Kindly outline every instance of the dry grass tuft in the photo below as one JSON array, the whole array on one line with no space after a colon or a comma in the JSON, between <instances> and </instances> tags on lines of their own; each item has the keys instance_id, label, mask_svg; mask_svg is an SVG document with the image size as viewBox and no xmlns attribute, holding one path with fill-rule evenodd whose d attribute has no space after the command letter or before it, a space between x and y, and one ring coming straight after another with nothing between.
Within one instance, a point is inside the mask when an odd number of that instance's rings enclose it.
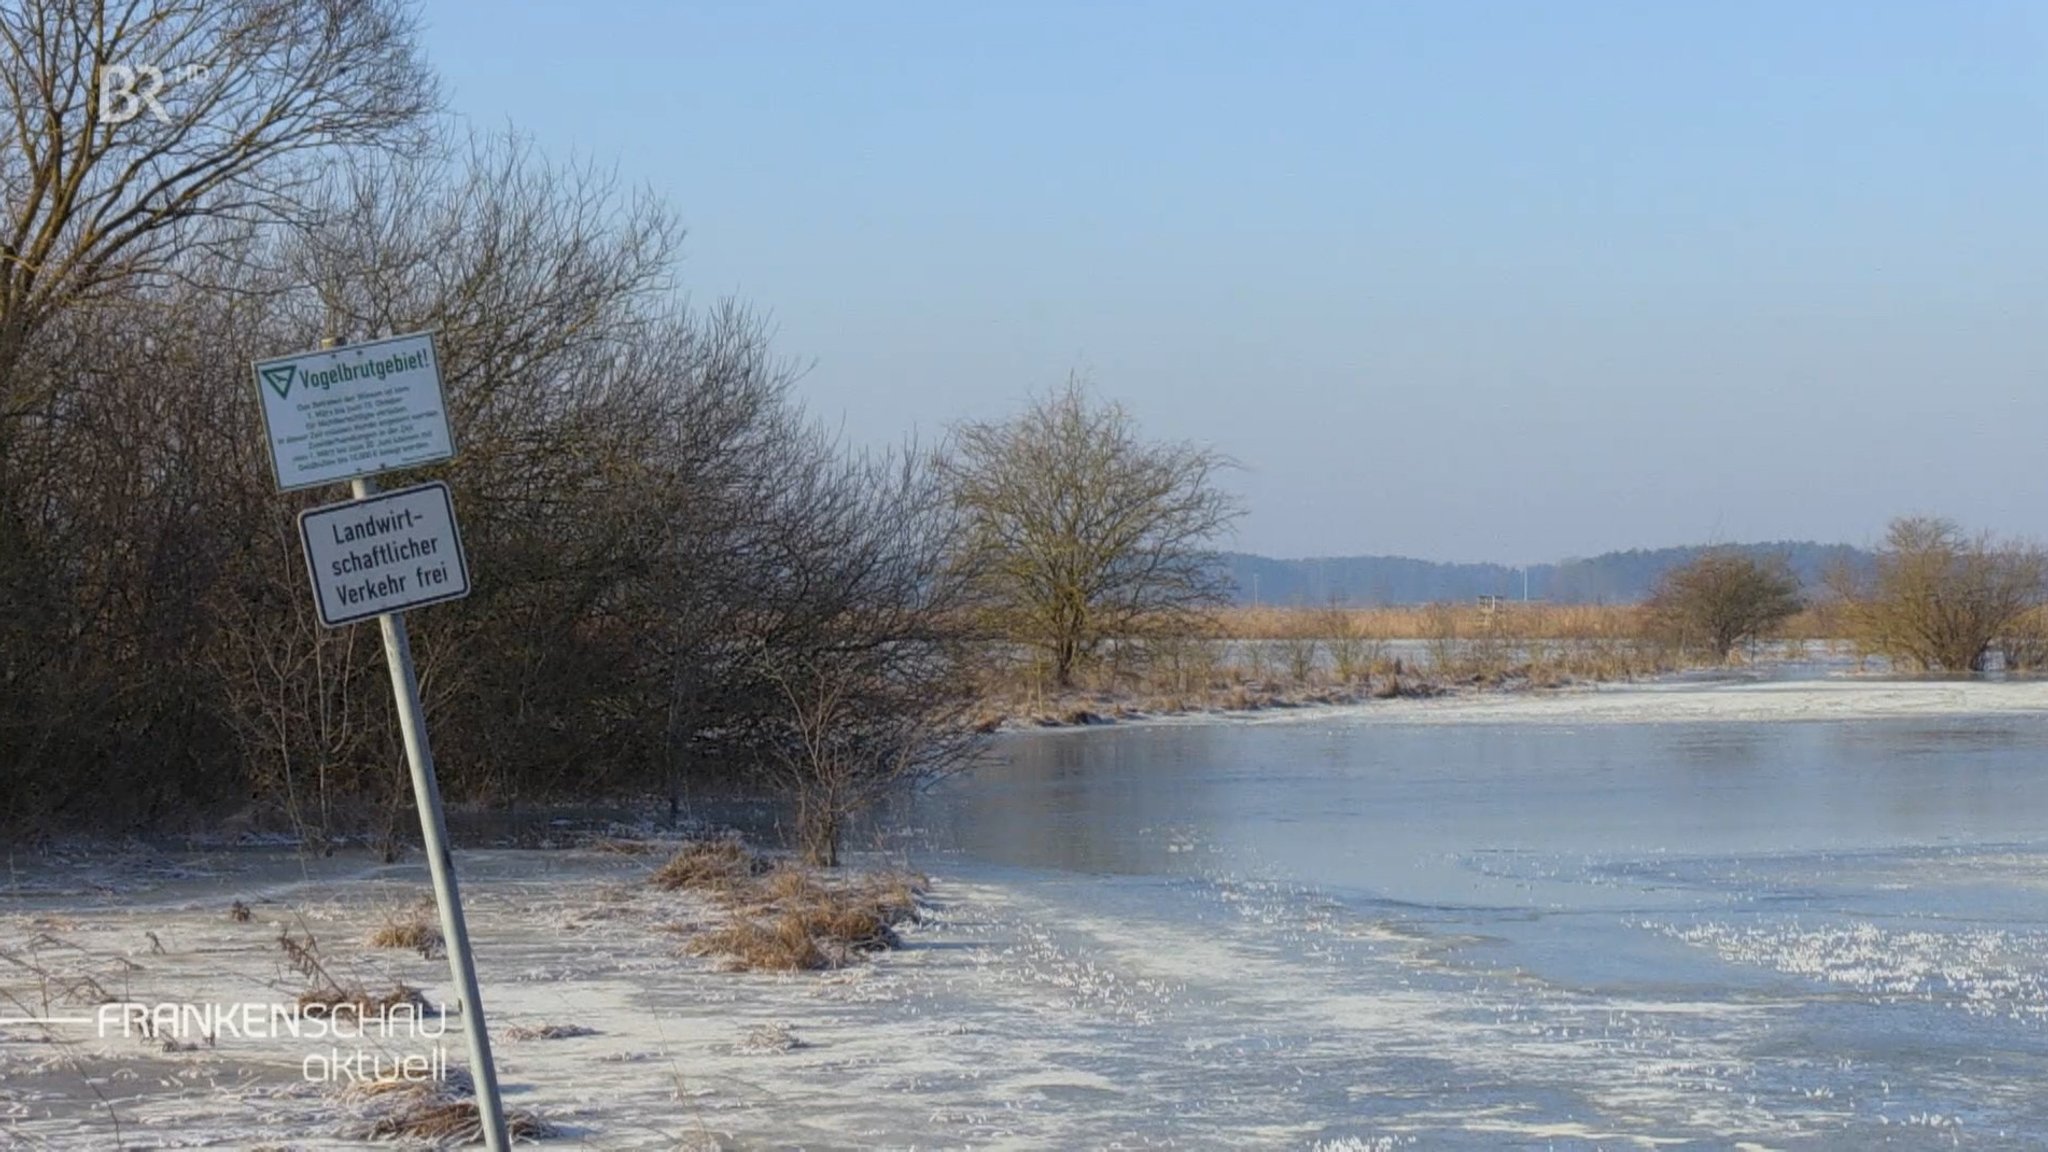
<instances>
[{"instance_id":1,"label":"dry grass tuft","mask_svg":"<svg viewBox=\"0 0 2048 1152\"><path fill-rule=\"evenodd\" d=\"M784 863L772 868L753 887L750 894L757 901L771 903L802 902L811 899L817 889L811 871L800 866Z\"/></svg>"},{"instance_id":2,"label":"dry grass tuft","mask_svg":"<svg viewBox=\"0 0 2048 1152\"><path fill-rule=\"evenodd\" d=\"M464 1068L449 1068L446 1081L437 1082L400 1078L354 1081L342 1087L341 1096L346 1100L368 1105L371 1111L368 1124L354 1133L358 1138L375 1141L399 1140L423 1142L439 1148L482 1142L481 1123L474 1098L475 1084ZM511 1110L506 1115L508 1134L515 1140L543 1140L559 1134L553 1126L531 1110Z\"/></svg>"},{"instance_id":3,"label":"dry grass tuft","mask_svg":"<svg viewBox=\"0 0 2048 1152\"><path fill-rule=\"evenodd\" d=\"M691 951L699 955L724 957L732 970L790 972L825 969L830 959L818 945L802 918L778 914L765 919L742 915L726 926L700 935L691 943Z\"/></svg>"},{"instance_id":4,"label":"dry grass tuft","mask_svg":"<svg viewBox=\"0 0 2048 1152\"><path fill-rule=\"evenodd\" d=\"M229 913L230 920L237 923L249 923L253 917L253 912L247 904L240 900L235 900L231 906Z\"/></svg>"},{"instance_id":5,"label":"dry grass tuft","mask_svg":"<svg viewBox=\"0 0 2048 1152\"><path fill-rule=\"evenodd\" d=\"M582 1025L570 1025L548 1024L536 1026L514 1026L507 1029L506 1034L509 1039L522 1042L541 1040L554 1040L589 1036L597 1034L596 1030Z\"/></svg>"},{"instance_id":6,"label":"dry grass tuft","mask_svg":"<svg viewBox=\"0 0 2048 1152\"><path fill-rule=\"evenodd\" d=\"M422 1093L376 1119L362 1135L369 1140L407 1139L429 1141L441 1146L482 1142L481 1123L476 1102L466 1099L449 1099ZM556 1135L554 1127L531 1111L513 1110L506 1114L507 1132L512 1139L540 1140Z\"/></svg>"},{"instance_id":7,"label":"dry grass tuft","mask_svg":"<svg viewBox=\"0 0 2048 1152\"><path fill-rule=\"evenodd\" d=\"M1326 639L1339 633L1378 640L1428 640L1449 628L1457 636L1480 636L1496 630L1519 638L1579 639L1638 634L1641 627L1641 609L1634 604L1585 605L1506 601L1492 614L1474 602L1372 607L1319 608L1270 606L1229 608L1217 614L1216 621L1224 637L1240 640L1284 639L1314 635Z\"/></svg>"},{"instance_id":8,"label":"dry grass tuft","mask_svg":"<svg viewBox=\"0 0 2048 1152\"><path fill-rule=\"evenodd\" d=\"M838 905L821 902L793 912L814 938L850 952L880 951L897 947L901 942L887 916L879 906L866 904Z\"/></svg>"},{"instance_id":9,"label":"dry grass tuft","mask_svg":"<svg viewBox=\"0 0 2048 1152\"><path fill-rule=\"evenodd\" d=\"M779 1022L752 1025L735 1046L735 1051L759 1054L782 1053L809 1046L806 1042L799 1038L787 1024Z\"/></svg>"},{"instance_id":10,"label":"dry grass tuft","mask_svg":"<svg viewBox=\"0 0 2048 1152\"><path fill-rule=\"evenodd\" d=\"M419 953L423 958L431 959L444 954L445 941L440 928L422 917L387 920L369 935L367 943L373 948L404 949Z\"/></svg>"},{"instance_id":11,"label":"dry grass tuft","mask_svg":"<svg viewBox=\"0 0 2048 1152\"><path fill-rule=\"evenodd\" d=\"M924 877L908 873L886 873L850 880L828 880L809 870L782 864L746 886L728 893L733 909L731 922L695 936L689 947L694 954L724 957L735 970L792 972L843 967L863 954L901 946L896 926L918 919L920 902L930 882Z\"/></svg>"},{"instance_id":12,"label":"dry grass tuft","mask_svg":"<svg viewBox=\"0 0 2048 1152\"><path fill-rule=\"evenodd\" d=\"M691 842L685 845L650 877L653 884L666 890L726 891L744 884L768 870L768 864L735 837Z\"/></svg>"},{"instance_id":13,"label":"dry grass tuft","mask_svg":"<svg viewBox=\"0 0 2048 1152\"><path fill-rule=\"evenodd\" d=\"M301 993L296 1000L302 1014L309 1016L331 1015L340 1008L351 1007L359 1013L367 1014L407 1005L423 1015L433 1010L418 989L400 982L387 992L378 995L360 986L346 987L332 984Z\"/></svg>"},{"instance_id":14,"label":"dry grass tuft","mask_svg":"<svg viewBox=\"0 0 2048 1152\"><path fill-rule=\"evenodd\" d=\"M869 875L863 882L865 889L880 910L890 917L890 924L917 921L920 917L920 908L930 888L929 876L902 870Z\"/></svg>"}]
</instances>

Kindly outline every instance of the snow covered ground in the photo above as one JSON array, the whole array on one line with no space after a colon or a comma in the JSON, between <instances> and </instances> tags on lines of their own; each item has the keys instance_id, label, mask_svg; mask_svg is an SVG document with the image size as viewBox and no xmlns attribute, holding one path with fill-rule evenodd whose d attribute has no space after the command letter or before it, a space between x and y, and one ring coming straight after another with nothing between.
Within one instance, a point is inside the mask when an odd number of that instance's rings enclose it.
<instances>
[{"instance_id":1,"label":"snow covered ground","mask_svg":"<svg viewBox=\"0 0 2048 1152\"><path fill-rule=\"evenodd\" d=\"M2048 1141L2048 840L2021 833L2047 805L2047 685L1829 678L1384 702L1195 728L1177 724L1009 737L1010 765L952 786L915 809L934 903L903 949L839 972L783 976L728 973L682 949L707 907L643 882L660 857L580 848L467 850L459 860L507 1105L541 1114L560 1131L550 1146L626 1149L813 1147L1721 1148L2037 1147ZM277 941L288 932L340 980L448 997L445 960L367 946L371 929L408 911L427 889L423 866L261 850L18 857L0 880L0 1016L91 1014L93 1002L288 1003L309 985ZM306 1077L305 1059L332 1047L291 1038L101 1036L93 1025L0 1025L0 1148L223 1147L358 1148L386 1102ZM434 1046L413 1038L382 1045L394 1057ZM438 1041L461 1064L460 1026Z\"/></svg>"}]
</instances>

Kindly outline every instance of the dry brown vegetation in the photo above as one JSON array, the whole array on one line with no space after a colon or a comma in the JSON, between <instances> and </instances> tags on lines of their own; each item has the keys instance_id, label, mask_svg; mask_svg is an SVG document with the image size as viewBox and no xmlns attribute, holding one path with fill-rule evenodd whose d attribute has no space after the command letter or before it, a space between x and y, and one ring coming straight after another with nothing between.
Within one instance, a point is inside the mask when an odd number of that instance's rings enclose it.
<instances>
[{"instance_id":1,"label":"dry brown vegetation","mask_svg":"<svg viewBox=\"0 0 2048 1152\"><path fill-rule=\"evenodd\" d=\"M406 1005L421 1014L433 1010L419 990L401 982L382 992L374 992L363 986L350 984L331 984L309 989L295 999L302 1014L309 1016L330 1015L342 1008L350 1008L360 1014L372 1014Z\"/></svg>"},{"instance_id":2,"label":"dry brown vegetation","mask_svg":"<svg viewBox=\"0 0 2048 1152\"><path fill-rule=\"evenodd\" d=\"M769 870L769 864L737 838L729 837L686 843L654 873L649 881L662 889L727 892Z\"/></svg>"},{"instance_id":3,"label":"dry brown vegetation","mask_svg":"<svg viewBox=\"0 0 2048 1152\"><path fill-rule=\"evenodd\" d=\"M2023 613L2009 623L1996 642L2003 666L2008 673L2036 673L2048 668L2048 606L2037 606Z\"/></svg>"},{"instance_id":4,"label":"dry brown vegetation","mask_svg":"<svg viewBox=\"0 0 2048 1152\"><path fill-rule=\"evenodd\" d=\"M992 729L1006 723L1070 726L1148 715L1258 709L1436 694L1470 688L1547 688L1630 679L1744 658L1755 641L1770 639L1797 645L1845 640L1905 671L1973 672L1996 663L2010 674L2048 669L2048 558L2031 545L1965 534L1948 520L1910 518L1898 521L1870 579L1839 576L1828 592L1799 602L1790 574L1758 565L1764 579L1706 583L1713 593L1709 612L1674 612L1685 570L1666 580L1664 600L1644 604L1454 603L1388 607L1233 607L1171 633L1143 627L1073 674L1071 688L1059 692L1031 663L993 650L981 660L982 726ZM1697 575L1722 561L1711 553L1690 568Z\"/></svg>"},{"instance_id":5,"label":"dry brown vegetation","mask_svg":"<svg viewBox=\"0 0 2048 1152\"><path fill-rule=\"evenodd\" d=\"M1985 670L1994 651L2006 658L2009 672L2037 669L2046 648L2039 611L2048 595L2048 553L2030 543L2000 540L1988 533L1968 534L1955 522L1935 517L1907 517L1893 521L1873 572L1866 579L1849 572L1834 573L1830 581L1846 631L1864 652L1884 657L1895 669L1963 675Z\"/></svg>"},{"instance_id":6,"label":"dry brown vegetation","mask_svg":"<svg viewBox=\"0 0 2048 1152\"><path fill-rule=\"evenodd\" d=\"M378 1112L359 1132L361 1138L374 1141L423 1141L440 1148L483 1141L477 1104L466 1092L458 1095L453 1086L410 1080L382 1080L348 1085L347 1095L376 1102ZM505 1114L507 1133L514 1140L541 1140L557 1135L553 1126L531 1110L513 1109Z\"/></svg>"},{"instance_id":7,"label":"dry brown vegetation","mask_svg":"<svg viewBox=\"0 0 2048 1152\"><path fill-rule=\"evenodd\" d=\"M1724 663L1739 644L1752 645L1774 637L1785 622L1798 613L1803 605L1800 582L1784 557L1757 557L1732 549L1709 550L1660 577L1644 607L1646 626L1656 638L1686 654L1696 650Z\"/></svg>"},{"instance_id":8,"label":"dry brown vegetation","mask_svg":"<svg viewBox=\"0 0 2048 1152\"><path fill-rule=\"evenodd\" d=\"M371 947L386 949L402 949L417 952L424 958L430 959L442 954L445 944L441 929L423 916L415 915L388 919L370 933L367 942Z\"/></svg>"},{"instance_id":9,"label":"dry brown vegetation","mask_svg":"<svg viewBox=\"0 0 2048 1152\"><path fill-rule=\"evenodd\" d=\"M434 1011L420 991L402 982L383 992L373 991L359 983L338 979L328 969L323 961L317 939L309 932L302 938L295 937L288 928L280 932L277 941L287 966L307 980L311 986L297 996L296 1003L304 1015L330 1015L345 1006L362 1015L405 1006L420 1014Z\"/></svg>"},{"instance_id":10,"label":"dry brown vegetation","mask_svg":"<svg viewBox=\"0 0 2048 1152\"><path fill-rule=\"evenodd\" d=\"M1300 629L1306 621L1316 620L1318 630L1334 634L1327 621L1342 620L1360 636L1380 640L1428 641L1441 630L1446 609L1457 632L1466 637L1487 631L1489 614L1477 604L1460 603L1453 605L1347 606L1333 608L1235 607L1218 612L1216 622L1220 635L1235 639L1278 639ZM1501 631L1518 639L1581 640L1637 634L1644 628L1644 609L1639 604L1562 604L1509 602L1496 609ZM1786 620L1780 633L1790 639L1820 640L1841 638L1831 604L1815 603Z\"/></svg>"},{"instance_id":11,"label":"dry brown vegetation","mask_svg":"<svg viewBox=\"0 0 2048 1152\"><path fill-rule=\"evenodd\" d=\"M1130 717L1198 711L1238 711L1438 694L1460 688L1493 687L1555 688L1577 683L1634 679L1673 669L1685 654L1649 634L1638 606L1477 605L1439 604L1403 608L1233 609L1219 613L1208 630L1117 644L1079 675L1070 691L1055 692L1026 665L991 658L983 668L983 724L1075 725Z\"/></svg>"},{"instance_id":12,"label":"dry brown vegetation","mask_svg":"<svg viewBox=\"0 0 2048 1152\"><path fill-rule=\"evenodd\" d=\"M575 1038L595 1035L597 1030L581 1025L546 1024L533 1026L512 1026L504 1032L508 1039L518 1042Z\"/></svg>"},{"instance_id":13,"label":"dry brown vegetation","mask_svg":"<svg viewBox=\"0 0 2048 1152\"><path fill-rule=\"evenodd\" d=\"M734 838L688 844L650 877L650 882L668 890L688 890L708 895L723 908L727 919L711 928L679 928L693 954L720 957L734 969L791 972L841 967L865 953L898 947L897 925L915 921L929 880L917 874L893 871L852 876L830 875L797 862L770 863Z\"/></svg>"}]
</instances>

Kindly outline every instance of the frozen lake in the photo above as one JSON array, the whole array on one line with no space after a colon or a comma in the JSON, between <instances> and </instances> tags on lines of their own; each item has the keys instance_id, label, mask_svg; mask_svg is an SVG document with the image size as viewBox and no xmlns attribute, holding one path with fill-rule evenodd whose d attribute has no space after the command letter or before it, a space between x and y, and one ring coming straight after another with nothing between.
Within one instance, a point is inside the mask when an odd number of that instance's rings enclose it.
<instances>
[{"instance_id":1,"label":"frozen lake","mask_svg":"<svg viewBox=\"0 0 2048 1152\"><path fill-rule=\"evenodd\" d=\"M1105 1085L1072 1106L1101 1115L1084 1139L1199 1143L1276 1137L1372 1147L1701 1147L2044 1146L2048 1132L2048 728L2039 685L1833 682L1697 685L1563 697L1494 697L1237 724L1137 727L1017 737L1004 765L925 797L920 820L955 872L999 884L1062 954L1096 959L1109 1004L1133 1014L1103 1041L1050 1055Z\"/></svg>"},{"instance_id":2,"label":"frozen lake","mask_svg":"<svg viewBox=\"0 0 2048 1152\"><path fill-rule=\"evenodd\" d=\"M565 1146L600 1148L1121 1147L1431 1148L2018 1148L2048 1146L2048 685L1821 679L1372 704L1349 710L1006 735L996 764L904 804L889 846L934 875L936 906L904 950L837 974L735 975L679 953L676 930L703 909L641 883L655 859L576 849L489 849L459 857L508 1101L554 1119ZM0 967L0 994L34 1008L86 976L135 1000L276 998L299 986L276 953L279 928L318 935L329 966L369 983L398 977L443 996L444 962L361 947L366 932L425 888L420 865L244 851L16 860L0 906L0 949L39 968ZM365 1103L299 1076L297 1047L251 1041L167 1053L153 1043L0 1029L0 1148L112 1148L111 1114L128 1146L359 1148ZM522 1042L512 1028L574 1023L585 1035ZM223 915L233 898L252 904L250 924Z\"/></svg>"}]
</instances>

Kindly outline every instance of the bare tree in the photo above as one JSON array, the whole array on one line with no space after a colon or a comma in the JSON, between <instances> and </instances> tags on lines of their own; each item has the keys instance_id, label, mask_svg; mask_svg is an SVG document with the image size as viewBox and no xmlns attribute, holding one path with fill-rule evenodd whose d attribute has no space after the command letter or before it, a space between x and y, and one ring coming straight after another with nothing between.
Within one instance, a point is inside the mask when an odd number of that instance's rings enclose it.
<instances>
[{"instance_id":1,"label":"bare tree","mask_svg":"<svg viewBox=\"0 0 2048 1152\"><path fill-rule=\"evenodd\" d=\"M1154 687L1176 695L1199 694L1213 687L1228 642L1218 636L1213 628L1198 628L1190 631L1157 634L1145 640L1143 653L1149 677Z\"/></svg>"},{"instance_id":2,"label":"bare tree","mask_svg":"<svg viewBox=\"0 0 2048 1152\"><path fill-rule=\"evenodd\" d=\"M1379 638L1368 634L1358 615L1334 601L1320 613L1319 631L1323 633L1331 657L1334 675L1340 684L1351 684L1366 679L1381 658L1385 643Z\"/></svg>"},{"instance_id":3,"label":"bare tree","mask_svg":"<svg viewBox=\"0 0 2048 1152\"><path fill-rule=\"evenodd\" d=\"M1467 661L1468 645L1461 642L1459 612L1456 604L1438 600L1426 606L1423 611L1426 647L1431 674L1441 677L1450 676Z\"/></svg>"},{"instance_id":4,"label":"bare tree","mask_svg":"<svg viewBox=\"0 0 2048 1152\"><path fill-rule=\"evenodd\" d=\"M1830 582L1841 602L1842 618L1859 646L1904 668L1955 673L1981 671L1991 646L2008 630L2019 627L2048 594L2048 556L2033 545L1998 540L1988 533L1968 537L1954 521L1935 517L1906 517L1892 521L1871 577L1863 581L1846 569L1831 574Z\"/></svg>"},{"instance_id":5,"label":"bare tree","mask_svg":"<svg viewBox=\"0 0 2048 1152\"><path fill-rule=\"evenodd\" d=\"M1067 688L1077 667L1094 656L1106 640L1186 627L1187 621L1225 602L1229 585L1209 546L1240 515L1240 503L1217 486L1219 477L1232 463L1211 449L1191 444L1145 442L1129 414L1116 403L1096 404L1079 379L1033 402L1022 414L1002 423L967 423L957 428L943 464L965 519L965 539L959 558L973 582L993 633L1044 652L1056 687Z\"/></svg>"},{"instance_id":6,"label":"bare tree","mask_svg":"<svg viewBox=\"0 0 2048 1152\"><path fill-rule=\"evenodd\" d=\"M1766 637L1802 609L1799 581L1783 557L1763 561L1734 549L1714 549L1665 574L1656 585L1646 605L1652 630L1680 648L1702 647L1724 662L1737 644Z\"/></svg>"},{"instance_id":7,"label":"bare tree","mask_svg":"<svg viewBox=\"0 0 2048 1152\"><path fill-rule=\"evenodd\" d=\"M929 464L911 450L898 460L835 462L825 455L788 490L814 513L801 526L809 538L787 558L784 610L757 633L763 641L754 668L779 694L782 707L769 723L768 779L796 808L800 850L811 863L836 867L847 822L889 791L935 779L968 766L980 739L969 723L974 694L964 670L957 627L961 588L948 554L955 513Z\"/></svg>"},{"instance_id":8,"label":"bare tree","mask_svg":"<svg viewBox=\"0 0 2048 1152\"><path fill-rule=\"evenodd\" d=\"M477 582L469 598L418 616L412 637L448 797L501 802L644 793L691 775L785 786L813 851L830 856L849 816L887 788L957 767L973 740L955 721L972 682L958 671L961 572L952 562L955 507L927 468L853 461L802 415L762 325L737 305L690 311L672 291L675 226L667 210L590 169L549 166L516 140L411 151L388 147L432 97L397 0L136 0L126 5L0 3L0 164L10 215L0 218L0 681L0 831L139 827L255 801L288 814L310 839L349 833L406 796L372 630L325 631L312 620L292 514L330 494L275 492L247 364L267 354L395 330L434 328L461 456L431 471L454 487ZM213 68L164 93L170 124L146 108L116 124L89 107L94 70L132 60L166 68L203 57Z\"/></svg>"},{"instance_id":9,"label":"bare tree","mask_svg":"<svg viewBox=\"0 0 2048 1152\"><path fill-rule=\"evenodd\" d=\"M2014 619L2002 632L1997 641L2002 670L2007 673L2032 674L2048 668L2048 608L2037 607Z\"/></svg>"},{"instance_id":10,"label":"bare tree","mask_svg":"<svg viewBox=\"0 0 2048 1152\"><path fill-rule=\"evenodd\" d=\"M1320 670L1320 655L1327 639L1321 614L1290 610L1285 614L1277 644L1291 682L1298 686L1308 686Z\"/></svg>"},{"instance_id":11,"label":"bare tree","mask_svg":"<svg viewBox=\"0 0 2048 1152\"><path fill-rule=\"evenodd\" d=\"M0 421L42 407L11 372L29 338L62 311L106 297L124 283L173 275L191 247L234 233L233 226L300 218L304 195L325 174L319 160L333 149L396 144L436 106L435 83L415 51L412 12L394 0L15 0L0 9L0 202Z\"/></svg>"}]
</instances>

